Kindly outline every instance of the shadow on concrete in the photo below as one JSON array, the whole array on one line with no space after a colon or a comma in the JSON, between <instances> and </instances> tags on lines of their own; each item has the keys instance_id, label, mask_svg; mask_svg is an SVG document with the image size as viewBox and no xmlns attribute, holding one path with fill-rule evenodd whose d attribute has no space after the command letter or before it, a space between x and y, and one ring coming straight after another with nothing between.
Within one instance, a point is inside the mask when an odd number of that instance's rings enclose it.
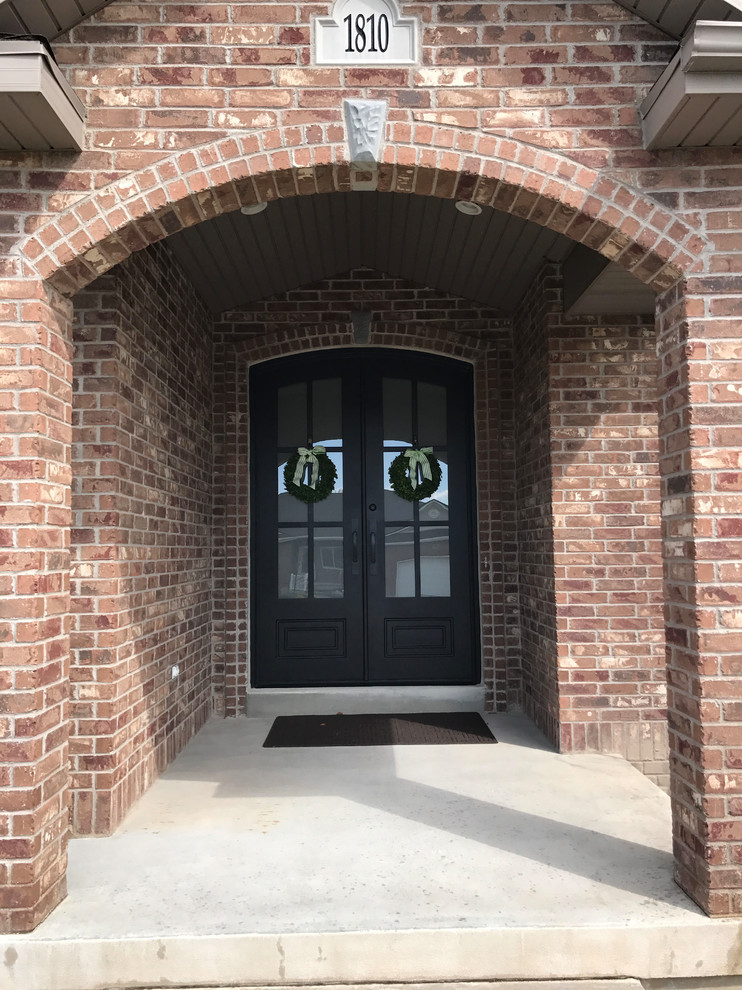
<instances>
[{"instance_id":1,"label":"shadow on concrete","mask_svg":"<svg viewBox=\"0 0 742 990\"><path fill-rule=\"evenodd\" d=\"M212 781L216 806L223 800L236 808L242 800L328 798L328 806L338 800L421 825L553 869L649 899L679 905L685 898L672 882L673 859L669 849L658 848L657 829L642 826L655 824L665 796L624 761L610 757L568 757L556 755L547 744L533 746L525 719L515 719L503 734L503 719L490 722L501 746L450 746L445 758L447 786L440 786L416 777L436 778L437 747L371 747L320 749L261 749L271 720L233 721L211 741L203 732L165 774L162 781ZM318 840L332 842L332 816L318 828ZM231 736L233 743L225 760L224 739ZM189 761L200 741L202 750L197 761ZM623 836L648 834L647 843ZM358 817L359 836L363 834L363 815ZM211 808L210 819L220 811Z\"/></svg>"}]
</instances>

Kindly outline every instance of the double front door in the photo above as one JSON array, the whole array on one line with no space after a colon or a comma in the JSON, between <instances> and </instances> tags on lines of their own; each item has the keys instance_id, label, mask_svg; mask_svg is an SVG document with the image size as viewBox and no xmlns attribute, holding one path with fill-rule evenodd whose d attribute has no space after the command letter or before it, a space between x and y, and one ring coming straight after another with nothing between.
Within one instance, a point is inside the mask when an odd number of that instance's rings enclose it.
<instances>
[{"instance_id":1,"label":"double front door","mask_svg":"<svg viewBox=\"0 0 742 990\"><path fill-rule=\"evenodd\" d=\"M255 686L476 683L479 677L472 507L472 369L460 362L390 350L353 349L278 360L254 367L250 379L252 439L252 681ZM301 448L310 449L321 445L337 469L334 490L320 501L306 501L285 490L285 467ZM389 465L411 448L430 448L441 469L440 487L427 498L412 501L396 495L389 478ZM425 479L422 464L414 469L421 484ZM303 472L303 482L310 481L311 461Z\"/></svg>"}]
</instances>

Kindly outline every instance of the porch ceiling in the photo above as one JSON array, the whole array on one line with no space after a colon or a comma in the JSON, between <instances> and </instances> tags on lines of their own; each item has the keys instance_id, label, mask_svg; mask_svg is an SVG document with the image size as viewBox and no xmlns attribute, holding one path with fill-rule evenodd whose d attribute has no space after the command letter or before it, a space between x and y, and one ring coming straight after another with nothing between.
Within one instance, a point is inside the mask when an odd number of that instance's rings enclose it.
<instances>
[{"instance_id":1,"label":"porch ceiling","mask_svg":"<svg viewBox=\"0 0 742 990\"><path fill-rule=\"evenodd\" d=\"M42 35L51 40L63 34L97 11L109 5L113 0L0 0L0 33L29 33ZM742 13L726 0L615 0L621 5L643 19L657 26L671 36L679 39L696 19L723 20L742 20Z\"/></svg>"},{"instance_id":2,"label":"porch ceiling","mask_svg":"<svg viewBox=\"0 0 742 990\"><path fill-rule=\"evenodd\" d=\"M480 303L507 314L513 310L545 261L562 262L574 248L574 242L532 222L488 208L474 218L457 212L454 201L411 195L357 191L341 194L325 194L274 201L258 216L245 216L238 211L215 218L169 237L168 244L213 313L229 310L359 267L368 267ZM634 290L622 296L620 313L646 313L654 310L654 295L645 285L628 275ZM597 277L579 286L582 312L611 313Z\"/></svg>"}]
</instances>

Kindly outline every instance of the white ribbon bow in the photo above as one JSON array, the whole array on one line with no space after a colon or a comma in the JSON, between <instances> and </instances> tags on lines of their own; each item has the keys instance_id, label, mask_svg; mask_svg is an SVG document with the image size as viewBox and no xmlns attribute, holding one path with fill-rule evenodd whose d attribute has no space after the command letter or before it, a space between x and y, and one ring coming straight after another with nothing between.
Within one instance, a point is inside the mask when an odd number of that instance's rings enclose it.
<instances>
[{"instance_id":1,"label":"white ribbon bow","mask_svg":"<svg viewBox=\"0 0 742 990\"><path fill-rule=\"evenodd\" d=\"M318 445L312 448L300 447L296 448L300 456L299 456L296 467L293 482L297 487L301 485L306 465L310 464L310 479L308 483L310 488L315 489L319 476L319 463L317 454L325 454L325 449L323 445Z\"/></svg>"},{"instance_id":2,"label":"white ribbon bow","mask_svg":"<svg viewBox=\"0 0 742 990\"><path fill-rule=\"evenodd\" d=\"M412 489L415 490L417 486L417 467L420 466L422 476L427 480L432 480L432 473L429 461L427 455L433 452L433 447L425 447L418 449L409 449L405 451L405 457L409 459L408 470L409 478Z\"/></svg>"}]
</instances>

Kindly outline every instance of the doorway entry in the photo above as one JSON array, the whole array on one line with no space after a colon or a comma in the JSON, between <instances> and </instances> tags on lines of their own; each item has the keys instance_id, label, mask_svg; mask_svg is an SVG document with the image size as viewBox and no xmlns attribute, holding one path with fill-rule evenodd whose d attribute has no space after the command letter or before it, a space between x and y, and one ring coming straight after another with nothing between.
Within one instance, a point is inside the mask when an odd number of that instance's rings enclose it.
<instances>
[{"instance_id":1,"label":"doorway entry","mask_svg":"<svg viewBox=\"0 0 742 990\"><path fill-rule=\"evenodd\" d=\"M462 362L401 351L354 348L273 361L253 367L250 378L252 506L252 684L256 687L293 686L471 684L479 682L478 619L473 518L473 370ZM337 470L334 490L322 500L306 503L285 489L285 467L299 449L322 446ZM442 472L439 486L428 498L410 501L394 493L388 473L393 460L411 448L431 448Z\"/></svg>"}]
</instances>

